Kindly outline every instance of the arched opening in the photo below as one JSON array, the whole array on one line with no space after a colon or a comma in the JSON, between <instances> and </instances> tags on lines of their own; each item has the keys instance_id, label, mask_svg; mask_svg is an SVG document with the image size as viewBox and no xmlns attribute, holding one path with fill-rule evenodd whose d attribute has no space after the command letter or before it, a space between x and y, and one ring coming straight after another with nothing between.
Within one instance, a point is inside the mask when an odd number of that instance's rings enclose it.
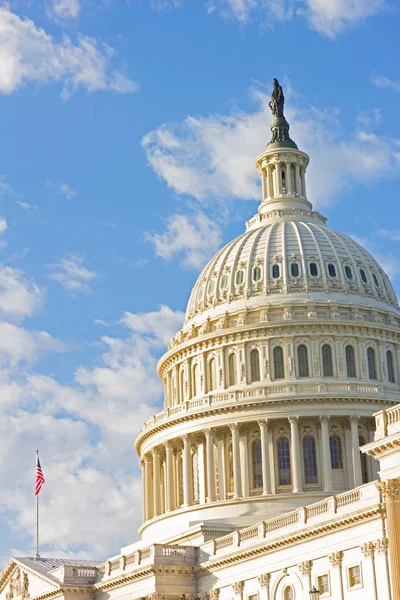
<instances>
[{"instance_id":1,"label":"arched opening","mask_svg":"<svg viewBox=\"0 0 400 600\"><path fill-rule=\"evenodd\" d=\"M295 593L292 587L291 586L287 586L284 590L283 599L286 600L295 600Z\"/></svg>"},{"instance_id":2,"label":"arched opening","mask_svg":"<svg viewBox=\"0 0 400 600\"><path fill-rule=\"evenodd\" d=\"M376 362L375 357L375 351L373 348L369 347L367 351L367 355L368 371L369 379L373 380L377 380Z\"/></svg>"},{"instance_id":3,"label":"arched opening","mask_svg":"<svg viewBox=\"0 0 400 600\"><path fill-rule=\"evenodd\" d=\"M347 345L345 349L346 365L347 373L347 377L352 378L356 378L357 374L356 373L356 369L355 352L353 346L349 345Z\"/></svg>"},{"instance_id":4,"label":"arched opening","mask_svg":"<svg viewBox=\"0 0 400 600\"><path fill-rule=\"evenodd\" d=\"M392 353L389 349L386 353L387 366L388 376L388 381L392 383L395 383L394 364L393 355Z\"/></svg>"},{"instance_id":5,"label":"arched opening","mask_svg":"<svg viewBox=\"0 0 400 600\"><path fill-rule=\"evenodd\" d=\"M272 267L272 276L274 279L278 279L280 275L280 268L279 264L274 264Z\"/></svg>"},{"instance_id":6,"label":"arched opening","mask_svg":"<svg viewBox=\"0 0 400 600\"><path fill-rule=\"evenodd\" d=\"M208 365L209 387L209 391L215 390L217 386L216 385L216 362L214 358L211 358Z\"/></svg>"},{"instance_id":7,"label":"arched opening","mask_svg":"<svg viewBox=\"0 0 400 600\"><path fill-rule=\"evenodd\" d=\"M309 377L308 351L306 346L303 344L298 346L297 352L298 364L298 374L300 378Z\"/></svg>"},{"instance_id":8,"label":"arched opening","mask_svg":"<svg viewBox=\"0 0 400 600\"><path fill-rule=\"evenodd\" d=\"M260 380L260 368L259 353L257 349L253 349L250 353L250 376L251 382L261 381Z\"/></svg>"},{"instance_id":9,"label":"arched opening","mask_svg":"<svg viewBox=\"0 0 400 600\"><path fill-rule=\"evenodd\" d=\"M274 376L274 379L283 379L285 376L284 363L283 350L281 346L276 346L273 351Z\"/></svg>"},{"instance_id":10,"label":"arched opening","mask_svg":"<svg viewBox=\"0 0 400 600\"><path fill-rule=\"evenodd\" d=\"M292 181L292 189L294 193L294 194L298 194L297 184L296 179L296 174L295 165L292 164L290 168L291 175Z\"/></svg>"},{"instance_id":11,"label":"arched opening","mask_svg":"<svg viewBox=\"0 0 400 600\"><path fill-rule=\"evenodd\" d=\"M180 372L179 377L179 399L180 403L183 403L184 401L184 373L183 368Z\"/></svg>"},{"instance_id":12,"label":"arched opening","mask_svg":"<svg viewBox=\"0 0 400 600\"><path fill-rule=\"evenodd\" d=\"M286 172L284 168L282 168L281 173L281 179L282 191L282 195L286 195L286 188L287 190L286 181Z\"/></svg>"},{"instance_id":13,"label":"arched opening","mask_svg":"<svg viewBox=\"0 0 400 600\"><path fill-rule=\"evenodd\" d=\"M255 439L252 444L252 455L253 477L253 488L263 488L262 471L262 460L261 447L261 443L260 439Z\"/></svg>"},{"instance_id":14,"label":"arched opening","mask_svg":"<svg viewBox=\"0 0 400 600\"><path fill-rule=\"evenodd\" d=\"M256 265L253 269L253 281L257 282L257 281L261 280L261 274L262 276L261 267L257 266Z\"/></svg>"},{"instance_id":15,"label":"arched opening","mask_svg":"<svg viewBox=\"0 0 400 600\"><path fill-rule=\"evenodd\" d=\"M237 365L236 356L234 353L230 353L228 359L228 368L229 386L231 386L236 385L237 381Z\"/></svg>"},{"instance_id":16,"label":"arched opening","mask_svg":"<svg viewBox=\"0 0 400 600\"><path fill-rule=\"evenodd\" d=\"M192 395L193 397L197 396L198 390L197 391L198 385L198 366L196 363L193 367L192 372Z\"/></svg>"},{"instance_id":17,"label":"arched opening","mask_svg":"<svg viewBox=\"0 0 400 600\"><path fill-rule=\"evenodd\" d=\"M322 360L323 376L326 377L332 377L333 375L333 369L332 350L330 345L325 343L322 347Z\"/></svg>"},{"instance_id":18,"label":"arched opening","mask_svg":"<svg viewBox=\"0 0 400 600\"><path fill-rule=\"evenodd\" d=\"M330 446L331 468L334 469L342 469L343 467L342 459L341 442L339 436L335 435L331 435L329 439Z\"/></svg>"},{"instance_id":19,"label":"arched opening","mask_svg":"<svg viewBox=\"0 0 400 600\"><path fill-rule=\"evenodd\" d=\"M235 282L238 286L239 285L243 284L244 280L244 271L245 270L241 269L236 272Z\"/></svg>"},{"instance_id":20,"label":"arched opening","mask_svg":"<svg viewBox=\"0 0 400 600\"><path fill-rule=\"evenodd\" d=\"M303 454L304 468L305 484L317 484L317 467L316 448L315 437L308 435L303 438Z\"/></svg>"},{"instance_id":21,"label":"arched opening","mask_svg":"<svg viewBox=\"0 0 400 600\"><path fill-rule=\"evenodd\" d=\"M291 469L290 452L290 448L289 439L283 436L277 439L277 448L278 470L278 480L280 486L291 485Z\"/></svg>"}]
</instances>

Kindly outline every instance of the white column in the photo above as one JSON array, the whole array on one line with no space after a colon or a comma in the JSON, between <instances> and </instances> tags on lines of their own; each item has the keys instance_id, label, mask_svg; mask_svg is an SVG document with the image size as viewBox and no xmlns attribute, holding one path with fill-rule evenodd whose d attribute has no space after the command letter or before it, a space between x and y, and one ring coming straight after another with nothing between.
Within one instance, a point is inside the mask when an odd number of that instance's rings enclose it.
<instances>
[{"instance_id":1,"label":"white column","mask_svg":"<svg viewBox=\"0 0 400 600\"><path fill-rule=\"evenodd\" d=\"M244 497L248 497L250 494L249 477L250 467L249 463L248 446L248 441L247 428L242 426L239 430L240 461L241 465L242 492Z\"/></svg>"},{"instance_id":2,"label":"white column","mask_svg":"<svg viewBox=\"0 0 400 600\"><path fill-rule=\"evenodd\" d=\"M198 451L199 471L199 500L200 504L206 504L206 473L207 469L206 466L205 445L204 441L199 441L197 451Z\"/></svg>"},{"instance_id":3,"label":"white column","mask_svg":"<svg viewBox=\"0 0 400 600\"><path fill-rule=\"evenodd\" d=\"M219 438L217 433L217 444L218 466L218 473L219 495L219 500L223 501L226 500L226 478L225 455L225 441L221 434Z\"/></svg>"},{"instance_id":4,"label":"white column","mask_svg":"<svg viewBox=\"0 0 400 600\"><path fill-rule=\"evenodd\" d=\"M377 582L376 578L375 559L375 546L373 542L364 543L360 548L364 557L364 561L368 567L364 571L364 584L365 588L369 590L371 600L378 600Z\"/></svg>"},{"instance_id":5,"label":"white column","mask_svg":"<svg viewBox=\"0 0 400 600\"><path fill-rule=\"evenodd\" d=\"M166 510L171 511L175 509L174 502L174 485L173 462L173 448L171 442L166 442L165 446L166 456Z\"/></svg>"},{"instance_id":6,"label":"white column","mask_svg":"<svg viewBox=\"0 0 400 600\"><path fill-rule=\"evenodd\" d=\"M322 456L324 479L324 491L332 491L333 487L333 482L332 473L330 452L329 433L329 416L324 415L319 417L321 425L322 447Z\"/></svg>"},{"instance_id":7,"label":"white column","mask_svg":"<svg viewBox=\"0 0 400 600\"><path fill-rule=\"evenodd\" d=\"M301 459L299 439L299 434L298 425L299 417L289 417L290 426L291 430L291 452L292 474L292 481L293 493L295 493L303 491L302 486L301 463Z\"/></svg>"},{"instance_id":8,"label":"white column","mask_svg":"<svg viewBox=\"0 0 400 600\"><path fill-rule=\"evenodd\" d=\"M213 442L213 434L211 429L205 429L206 447L207 473L207 502L212 502L216 500L215 485L214 453Z\"/></svg>"},{"instance_id":9,"label":"white column","mask_svg":"<svg viewBox=\"0 0 400 600\"><path fill-rule=\"evenodd\" d=\"M154 512L154 516L157 516L161 514L161 508L160 485L160 454L158 449L154 448L152 452L153 458L153 494Z\"/></svg>"},{"instance_id":10,"label":"white column","mask_svg":"<svg viewBox=\"0 0 400 600\"><path fill-rule=\"evenodd\" d=\"M143 460L144 464L144 483L145 493L144 498L145 512L146 516L145 520L148 520L152 518L152 496L151 473L151 460L149 456L145 455Z\"/></svg>"},{"instance_id":11,"label":"white column","mask_svg":"<svg viewBox=\"0 0 400 600\"><path fill-rule=\"evenodd\" d=\"M179 388L180 390L179 381L179 365L176 365L174 369L175 375L175 385L174 396L174 400L173 404L175 405L179 404L180 400L179 399Z\"/></svg>"},{"instance_id":12,"label":"white column","mask_svg":"<svg viewBox=\"0 0 400 600\"><path fill-rule=\"evenodd\" d=\"M192 385L192 359L188 359L187 364L187 383L188 381L187 390L188 400L192 399L193 394Z\"/></svg>"},{"instance_id":13,"label":"white column","mask_svg":"<svg viewBox=\"0 0 400 600\"><path fill-rule=\"evenodd\" d=\"M262 198L263 202L265 200L267 195L266 188L266 178L265 171L263 168L261 171L262 193Z\"/></svg>"},{"instance_id":14,"label":"white column","mask_svg":"<svg viewBox=\"0 0 400 600\"><path fill-rule=\"evenodd\" d=\"M371 476L373 481L379 479L378 473L379 467L379 461L372 457L373 456L368 456L368 460L370 461L371 472ZM370 419L366 422L369 440L369 442L374 442L375 424L375 419Z\"/></svg>"},{"instance_id":15,"label":"white column","mask_svg":"<svg viewBox=\"0 0 400 600\"><path fill-rule=\"evenodd\" d=\"M230 426L232 434L232 446L233 464L234 486L234 499L242 498L241 470L240 465L239 431L239 427L238 424L234 424Z\"/></svg>"},{"instance_id":16,"label":"white column","mask_svg":"<svg viewBox=\"0 0 400 600\"><path fill-rule=\"evenodd\" d=\"M271 167L269 164L267 167L267 174L268 194L268 198L273 198L274 194L273 182L272 177Z\"/></svg>"},{"instance_id":17,"label":"white column","mask_svg":"<svg viewBox=\"0 0 400 600\"><path fill-rule=\"evenodd\" d=\"M145 465L144 460L141 460L140 463L142 470L142 519L143 523L147 520L146 509L146 491L145 470Z\"/></svg>"},{"instance_id":18,"label":"white column","mask_svg":"<svg viewBox=\"0 0 400 600\"><path fill-rule=\"evenodd\" d=\"M352 415L350 418L351 431L352 447L352 457L354 477L354 488L362 484L362 479L361 460L359 446L359 432L358 427L359 417Z\"/></svg>"},{"instance_id":19,"label":"white column","mask_svg":"<svg viewBox=\"0 0 400 600\"><path fill-rule=\"evenodd\" d=\"M338 598L338 600L344 600L344 591L342 569L342 560L343 556L341 551L337 551L329 555L329 559L333 567L332 572L332 594L333 598Z\"/></svg>"},{"instance_id":20,"label":"white column","mask_svg":"<svg viewBox=\"0 0 400 600\"><path fill-rule=\"evenodd\" d=\"M263 495L267 495L271 494L271 481L270 472L269 449L269 438L268 425L266 420L259 420L258 423L260 428L261 438L262 467L263 491Z\"/></svg>"},{"instance_id":21,"label":"white column","mask_svg":"<svg viewBox=\"0 0 400 600\"><path fill-rule=\"evenodd\" d=\"M193 481L192 470L191 451L189 435L185 434L183 437L183 445L184 443L183 452L183 490L184 494L183 503L185 507L193 505Z\"/></svg>"}]
</instances>

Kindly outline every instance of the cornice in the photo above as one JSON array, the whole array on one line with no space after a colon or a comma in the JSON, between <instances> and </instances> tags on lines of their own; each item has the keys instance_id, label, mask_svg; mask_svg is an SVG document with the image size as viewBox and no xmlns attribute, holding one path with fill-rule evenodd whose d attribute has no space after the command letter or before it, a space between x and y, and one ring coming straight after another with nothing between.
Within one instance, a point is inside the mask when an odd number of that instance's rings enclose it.
<instances>
[{"instance_id":1,"label":"cornice","mask_svg":"<svg viewBox=\"0 0 400 600\"><path fill-rule=\"evenodd\" d=\"M153 575L154 575L155 571L154 565L149 565L147 566L128 573L120 574L110 579L96 583L94 585L95 590L99 590L103 591L107 590L112 589L120 585L123 585L129 582Z\"/></svg>"},{"instance_id":2,"label":"cornice","mask_svg":"<svg viewBox=\"0 0 400 600\"><path fill-rule=\"evenodd\" d=\"M385 514L382 505L376 505L367 510L343 517L334 521L323 523L296 533L290 533L271 542L263 543L252 548L248 548L241 550L240 547L235 549L234 553L229 554L220 558L211 559L199 566L198 571L199 576L205 575L209 575L211 570L217 570L236 563L242 562L250 558L262 556L279 549L304 542L311 538L320 537L326 534L352 526L356 523L373 519L380 517Z\"/></svg>"}]
</instances>

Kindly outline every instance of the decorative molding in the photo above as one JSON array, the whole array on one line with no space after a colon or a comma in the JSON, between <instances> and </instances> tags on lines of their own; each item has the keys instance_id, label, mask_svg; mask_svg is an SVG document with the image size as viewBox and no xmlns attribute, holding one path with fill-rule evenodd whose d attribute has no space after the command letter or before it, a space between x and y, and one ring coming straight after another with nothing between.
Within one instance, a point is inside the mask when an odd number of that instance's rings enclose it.
<instances>
[{"instance_id":1,"label":"decorative molding","mask_svg":"<svg viewBox=\"0 0 400 600\"><path fill-rule=\"evenodd\" d=\"M343 552L341 551L337 551L332 553L328 556L330 563L331 561L332 566L339 567L341 567L343 558Z\"/></svg>"},{"instance_id":2,"label":"decorative molding","mask_svg":"<svg viewBox=\"0 0 400 600\"><path fill-rule=\"evenodd\" d=\"M261 574L258 578L258 582L260 586L269 588L271 578L271 574L269 573L263 573L265 574Z\"/></svg>"},{"instance_id":3,"label":"decorative molding","mask_svg":"<svg viewBox=\"0 0 400 600\"><path fill-rule=\"evenodd\" d=\"M400 478L395 479L383 480L376 483L377 488L381 493L383 497L384 501L400 501Z\"/></svg>"},{"instance_id":4,"label":"decorative molding","mask_svg":"<svg viewBox=\"0 0 400 600\"><path fill-rule=\"evenodd\" d=\"M240 596L240 598L242 598L244 587L244 583L243 581L239 581L232 584L232 589L235 594Z\"/></svg>"},{"instance_id":5,"label":"decorative molding","mask_svg":"<svg viewBox=\"0 0 400 600\"><path fill-rule=\"evenodd\" d=\"M359 547L364 557L368 557L372 558L374 555L375 550L375 546L374 542L368 542Z\"/></svg>"},{"instance_id":6,"label":"decorative molding","mask_svg":"<svg viewBox=\"0 0 400 600\"><path fill-rule=\"evenodd\" d=\"M310 575L311 575L312 567L312 562L311 560L307 560L297 565L300 571L303 576Z\"/></svg>"},{"instance_id":7,"label":"decorative molding","mask_svg":"<svg viewBox=\"0 0 400 600\"><path fill-rule=\"evenodd\" d=\"M388 538L384 538L377 540L375 543L375 549L377 553L382 553L386 554L388 552L389 548L389 542Z\"/></svg>"}]
</instances>

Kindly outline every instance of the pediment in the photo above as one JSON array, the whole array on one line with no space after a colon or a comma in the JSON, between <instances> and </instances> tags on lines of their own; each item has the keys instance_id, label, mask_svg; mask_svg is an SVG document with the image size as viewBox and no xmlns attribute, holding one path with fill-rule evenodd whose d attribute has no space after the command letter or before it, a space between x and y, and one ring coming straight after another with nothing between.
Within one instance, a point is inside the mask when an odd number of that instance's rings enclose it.
<instances>
[{"instance_id":1,"label":"pediment","mask_svg":"<svg viewBox=\"0 0 400 600\"><path fill-rule=\"evenodd\" d=\"M0 600L27 600L60 589L60 585L50 577L41 571L40 567L35 568L33 559L11 559L3 570L0 575Z\"/></svg>"}]
</instances>

